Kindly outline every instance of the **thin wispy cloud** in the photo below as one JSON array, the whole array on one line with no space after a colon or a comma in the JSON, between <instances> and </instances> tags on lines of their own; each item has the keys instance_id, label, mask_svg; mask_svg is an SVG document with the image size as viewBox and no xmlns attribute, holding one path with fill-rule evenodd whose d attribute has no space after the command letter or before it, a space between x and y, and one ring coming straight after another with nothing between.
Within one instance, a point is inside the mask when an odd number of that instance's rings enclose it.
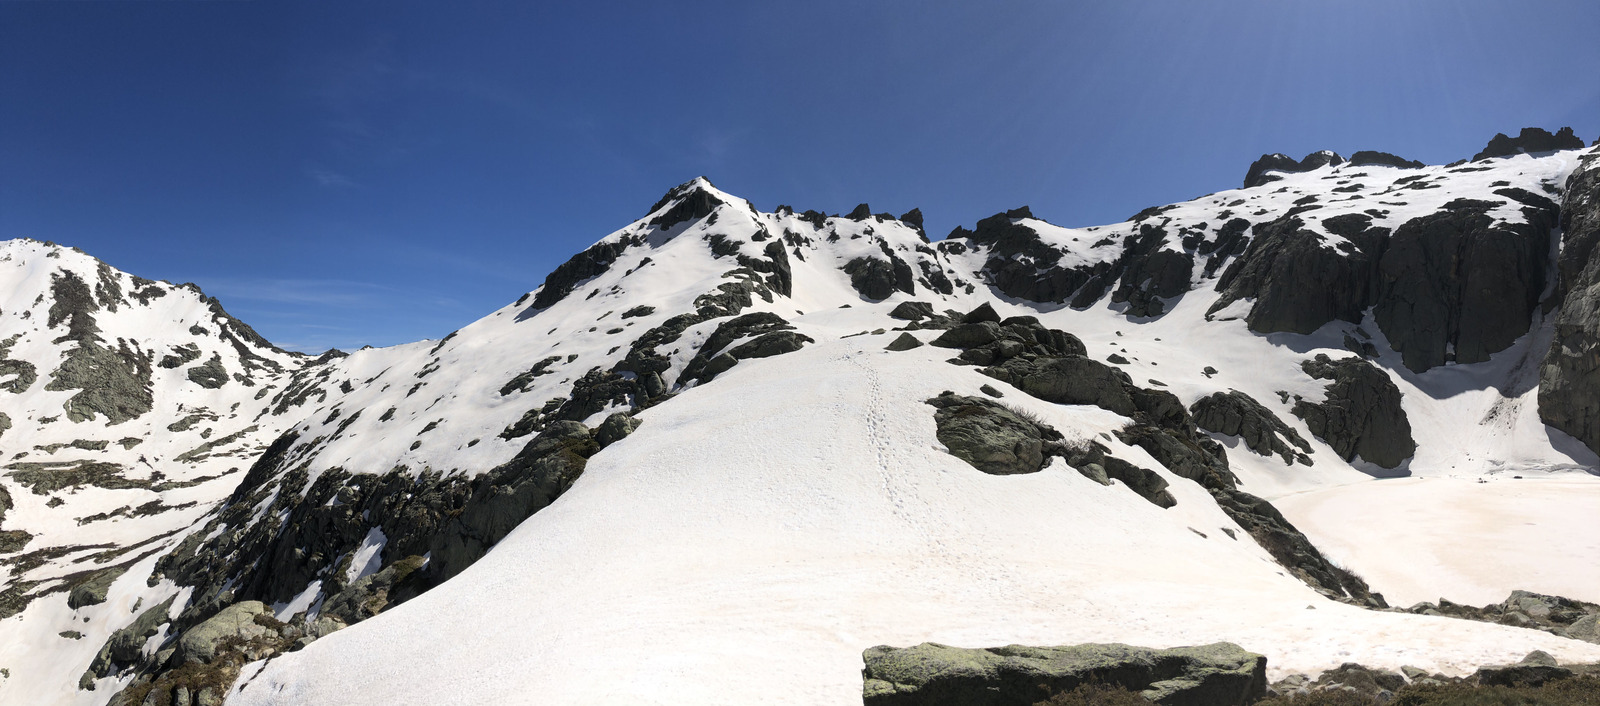
<instances>
[{"instance_id":1,"label":"thin wispy cloud","mask_svg":"<svg viewBox=\"0 0 1600 706\"><path fill-rule=\"evenodd\" d=\"M323 169L307 169L307 176L315 183L324 188L331 189L350 188L358 185L353 180L343 174Z\"/></svg>"}]
</instances>

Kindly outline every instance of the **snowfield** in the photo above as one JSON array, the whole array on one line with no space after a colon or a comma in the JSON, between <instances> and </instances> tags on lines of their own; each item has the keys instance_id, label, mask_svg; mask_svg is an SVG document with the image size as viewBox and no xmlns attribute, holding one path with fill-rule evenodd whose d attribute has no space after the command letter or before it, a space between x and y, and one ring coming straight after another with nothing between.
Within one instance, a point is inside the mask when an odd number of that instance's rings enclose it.
<instances>
[{"instance_id":1,"label":"snowfield","mask_svg":"<svg viewBox=\"0 0 1600 706\"><path fill-rule=\"evenodd\" d=\"M1401 606L1444 598L1477 606L1504 600L1510 587L1600 603L1600 478L1576 472L1565 475L1415 478L1369 482L1307 492L1274 500L1276 506L1334 560L1355 568L1393 604Z\"/></svg>"},{"instance_id":2,"label":"snowfield","mask_svg":"<svg viewBox=\"0 0 1600 706\"><path fill-rule=\"evenodd\" d=\"M230 704L386 703L741 704L753 703L838 704L860 699L860 653L866 646L931 641L968 646L1116 641L1161 647L1228 640L1268 655L1272 674L1320 671L1348 661L1460 673L1481 664L1514 661L1535 648L1575 662L1600 660L1600 647L1526 630L1451 619L1375 612L1328 601L1284 573L1258 546L1228 538L1222 528L1238 530L1195 485L1170 476L1179 505L1163 511L1120 486L1099 486L1060 464L1034 476L987 476L944 452L934 435L931 408L921 401L946 389L973 395L988 379L971 370L942 364L943 348L885 353L885 335L853 338L738 367L717 382L645 413L639 431L595 458L579 482L553 506L537 514L459 578L381 616L270 662L229 699ZM1008 392L1006 399L1065 429L1110 428L1115 415L1081 413Z\"/></svg>"}]
</instances>

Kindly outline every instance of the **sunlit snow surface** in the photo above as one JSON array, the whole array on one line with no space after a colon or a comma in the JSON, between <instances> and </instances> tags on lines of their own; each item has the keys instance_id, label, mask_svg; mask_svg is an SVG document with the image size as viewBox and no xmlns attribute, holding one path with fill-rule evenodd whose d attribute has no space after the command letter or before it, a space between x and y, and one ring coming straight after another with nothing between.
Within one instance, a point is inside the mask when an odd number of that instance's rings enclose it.
<instances>
[{"instance_id":1,"label":"sunlit snow surface","mask_svg":"<svg viewBox=\"0 0 1600 706\"><path fill-rule=\"evenodd\" d=\"M1221 528L1236 528L1198 486L1168 475L1179 505L1163 511L1121 487L1100 487L1060 463L1031 476L988 476L947 455L935 439L932 415L922 400L947 388L972 395L987 377L940 362L947 350L883 351L888 335L848 339L735 369L723 379L646 413L638 433L592 460L588 471L562 500L530 519L479 563L451 582L382 616L271 662L231 704L350 703L849 703L860 696L860 651L866 646L934 641L963 645L1116 641L1160 646L1230 640L1269 655L1275 672L1319 670L1347 661L1456 671L1517 658L1537 647L1567 659L1600 659L1600 647L1524 630L1451 619L1373 612L1328 601L1288 576L1254 544L1228 538ZM1090 434L1116 425L1114 414L1037 403L1012 390L1006 398L1062 428ZM1119 456L1152 465L1136 451L1113 444Z\"/></svg>"}]
</instances>

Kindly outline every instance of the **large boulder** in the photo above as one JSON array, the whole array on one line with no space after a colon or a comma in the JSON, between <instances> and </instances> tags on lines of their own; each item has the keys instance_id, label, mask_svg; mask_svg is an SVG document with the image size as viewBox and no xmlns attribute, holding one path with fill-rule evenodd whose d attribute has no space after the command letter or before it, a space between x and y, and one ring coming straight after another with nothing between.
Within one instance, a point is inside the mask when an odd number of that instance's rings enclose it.
<instances>
[{"instance_id":1,"label":"large boulder","mask_svg":"<svg viewBox=\"0 0 1600 706\"><path fill-rule=\"evenodd\" d=\"M1164 706L1242 706L1263 697L1266 687L1266 658L1229 643L1159 650L1120 644L1091 644L1057 647L1012 646L983 649L964 649L930 642L907 648L879 646L864 651L864 703L869 706L1029 706L1085 684L1117 685L1138 692L1148 700Z\"/></svg>"},{"instance_id":2,"label":"large boulder","mask_svg":"<svg viewBox=\"0 0 1600 706\"><path fill-rule=\"evenodd\" d=\"M105 602L110 585L128 569L125 565L106 569L95 573L81 583L73 587L68 596L68 608L76 609Z\"/></svg>"},{"instance_id":3,"label":"large boulder","mask_svg":"<svg viewBox=\"0 0 1600 706\"><path fill-rule=\"evenodd\" d=\"M1549 682L1572 677L1573 669L1560 666L1552 656L1542 651L1533 651L1517 664L1511 665L1497 665L1480 667L1473 676L1480 686L1539 687Z\"/></svg>"},{"instance_id":4,"label":"large boulder","mask_svg":"<svg viewBox=\"0 0 1600 706\"><path fill-rule=\"evenodd\" d=\"M1033 473L1042 469L1045 461L1045 443L1049 437L1060 438L1059 434L1024 417L1004 406L984 399L946 393L926 401L936 408L937 439L948 448L949 452L983 472L998 475Z\"/></svg>"},{"instance_id":5,"label":"large boulder","mask_svg":"<svg viewBox=\"0 0 1600 706\"><path fill-rule=\"evenodd\" d=\"M271 630L256 620L258 616L271 616L271 610L261 601L241 601L228 606L207 620L184 631L178 642L178 658L182 661L209 662L215 657L220 646L226 641L237 640L246 641L264 636Z\"/></svg>"},{"instance_id":6,"label":"large boulder","mask_svg":"<svg viewBox=\"0 0 1600 706\"><path fill-rule=\"evenodd\" d=\"M1358 457L1384 468L1394 469L1413 455L1416 449L1408 419L1402 406L1400 390L1385 373L1360 358L1345 358L1335 361L1320 353L1315 359L1303 362L1302 369L1313 378L1330 380L1323 403L1297 401L1291 412L1305 421L1313 434L1327 443L1346 461Z\"/></svg>"}]
</instances>

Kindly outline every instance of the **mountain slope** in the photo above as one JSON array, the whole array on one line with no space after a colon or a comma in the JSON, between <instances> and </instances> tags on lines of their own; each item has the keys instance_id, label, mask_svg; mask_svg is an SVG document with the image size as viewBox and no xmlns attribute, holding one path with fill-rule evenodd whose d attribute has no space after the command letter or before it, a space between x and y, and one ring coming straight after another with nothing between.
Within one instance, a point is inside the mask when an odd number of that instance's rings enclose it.
<instances>
[{"instance_id":1,"label":"mountain slope","mask_svg":"<svg viewBox=\"0 0 1600 706\"><path fill-rule=\"evenodd\" d=\"M875 644L1118 641L1163 645L1231 639L1270 656L1274 670L1312 671L1347 661L1461 670L1543 649L1562 658L1600 660L1600 647L1536 631L1361 608L1384 605L1346 566L1413 601L1395 541L1331 542L1345 530L1312 503L1396 474L1440 484L1457 475L1483 479L1488 503L1512 473L1587 498L1600 491L1593 451L1544 423L1539 362L1550 349L1569 253L1556 226L1586 200L1589 150L1499 156L1440 168L1358 156L1258 162L1246 187L1142 212L1124 224L1061 229L1017 208L929 243L918 214L763 212L699 179L672 190L648 214L560 266L539 289L443 339L308 361L284 354L267 395L236 400L251 422L249 470L216 483L158 548L105 589L119 617L70 609L61 593L37 598L8 631L29 646L87 618L95 631L42 659L0 649L0 665L22 664L0 693L60 693L60 703L95 703L239 680L229 703L360 703L402 700L743 703L753 700L829 703L859 695L860 650ZM1450 578L1431 585L1440 593L1528 588L1600 600L1568 589L1599 584L1600 547L1561 547L1571 571L1531 577ZM1519 547L1487 547L1472 560L1505 567ZM186 398L142 416L156 425L202 401ZM1302 512L1286 519L1262 499L1289 498ZM158 339L180 346L185 332L161 329ZM1580 504L1561 528L1585 528ZM227 371L245 363L216 351Z\"/></svg>"},{"instance_id":2,"label":"mountain slope","mask_svg":"<svg viewBox=\"0 0 1600 706\"><path fill-rule=\"evenodd\" d=\"M138 582L148 600L160 600L180 591L169 583L144 586L149 565L231 491L256 455L293 420L282 392L292 377L320 362L275 348L194 286L150 281L123 273L76 250L32 240L0 242L0 277L5 281L0 307L0 428L0 527L4 527L4 590L0 592L0 617L10 618L6 632L50 634L49 643L11 639L0 641L0 660L13 674L4 687L15 693L53 693L71 685L106 637L123 625L128 606L105 600L106 582L125 575ZM68 630L82 637L57 637Z\"/></svg>"}]
</instances>

